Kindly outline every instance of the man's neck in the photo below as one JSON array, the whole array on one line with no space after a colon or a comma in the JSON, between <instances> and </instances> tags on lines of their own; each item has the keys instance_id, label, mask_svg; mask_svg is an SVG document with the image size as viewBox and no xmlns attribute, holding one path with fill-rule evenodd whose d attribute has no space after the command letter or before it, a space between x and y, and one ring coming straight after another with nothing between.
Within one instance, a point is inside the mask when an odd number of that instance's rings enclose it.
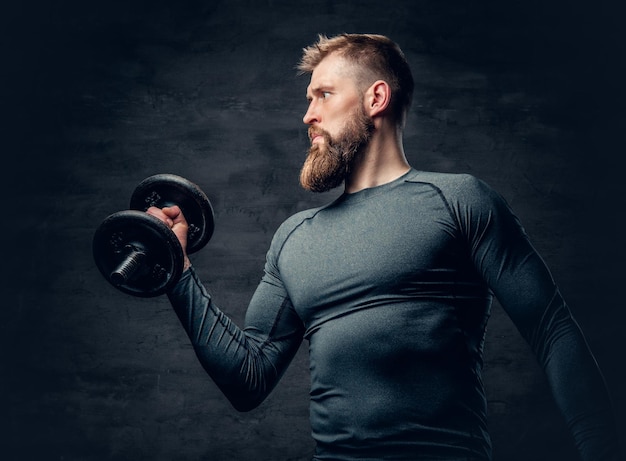
<instances>
[{"instance_id":1,"label":"man's neck","mask_svg":"<svg viewBox=\"0 0 626 461\"><path fill-rule=\"evenodd\" d=\"M389 136L375 135L367 146L365 151L358 161L354 165L352 170L345 182L345 193L354 193L364 189L379 186L391 182L406 173L411 168L405 156L399 132L397 135Z\"/></svg>"}]
</instances>

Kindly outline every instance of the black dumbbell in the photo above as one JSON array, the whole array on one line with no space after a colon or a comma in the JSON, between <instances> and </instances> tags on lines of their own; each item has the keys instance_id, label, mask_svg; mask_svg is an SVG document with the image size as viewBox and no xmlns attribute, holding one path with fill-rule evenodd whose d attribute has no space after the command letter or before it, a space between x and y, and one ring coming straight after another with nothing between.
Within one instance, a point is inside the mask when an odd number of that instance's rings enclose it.
<instances>
[{"instance_id":1,"label":"black dumbbell","mask_svg":"<svg viewBox=\"0 0 626 461\"><path fill-rule=\"evenodd\" d=\"M131 196L129 209L112 214L103 221L94 234L92 247L94 260L102 275L116 288L128 294L141 297L153 297L163 294L181 277L184 261L183 250L175 234L167 225L157 218L144 212L151 206L161 208L176 205L180 207L189 225L188 233L187 254L194 253L206 245L212 236L214 229L214 214L210 201L201 189L189 180L173 174L158 174L147 178L138 185Z\"/></svg>"}]
</instances>

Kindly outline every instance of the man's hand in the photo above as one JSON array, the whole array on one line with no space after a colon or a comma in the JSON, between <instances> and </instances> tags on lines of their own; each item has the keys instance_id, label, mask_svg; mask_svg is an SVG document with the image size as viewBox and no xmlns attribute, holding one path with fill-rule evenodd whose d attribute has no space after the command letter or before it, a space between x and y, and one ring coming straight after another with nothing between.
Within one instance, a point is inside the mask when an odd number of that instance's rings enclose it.
<instances>
[{"instance_id":1,"label":"man's hand","mask_svg":"<svg viewBox=\"0 0 626 461\"><path fill-rule=\"evenodd\" d=\"M187 254L187 238L189 226L181 210L178 206L173 206L160 209L156 207L151 207L146 210L147 213L163 221L174 233L182 246L184 258L184 264L183 271L187 270L191 265Z\"/></svg>"}]
</instances>

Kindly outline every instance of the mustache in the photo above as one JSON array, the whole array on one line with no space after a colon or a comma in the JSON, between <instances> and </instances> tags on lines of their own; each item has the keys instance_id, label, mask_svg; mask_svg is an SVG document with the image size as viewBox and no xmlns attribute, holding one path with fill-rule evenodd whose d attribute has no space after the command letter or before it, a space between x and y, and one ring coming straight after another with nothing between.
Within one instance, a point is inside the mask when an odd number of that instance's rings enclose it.
<instances>
[{"instance_id":1,"label":"mustache","mask_svg":"<svg viewBox=\"0 0 626 461\"><path fill-rule=\"evenodd\" d=\"M308 136L310 141L311 141L317 136L323 136L324 138L329 139L330 135L327 131L311 126L308 129Z\"/></svg>"}]
</instances>

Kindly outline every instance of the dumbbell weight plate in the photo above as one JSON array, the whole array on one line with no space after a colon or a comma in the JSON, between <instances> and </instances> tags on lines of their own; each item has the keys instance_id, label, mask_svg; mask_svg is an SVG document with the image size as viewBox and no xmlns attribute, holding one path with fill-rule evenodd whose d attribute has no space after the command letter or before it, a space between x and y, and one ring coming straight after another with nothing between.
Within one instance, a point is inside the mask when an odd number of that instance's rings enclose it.
<instances>
[{"instance_id":1,"label":"dumbbell weight plate","mask_svg":"<svg viewBox=\"0 0 626 461\"><path fill-rule=\"evenodd\" d=\"M118 289L128 294L141 297L153 297L165 293L181 276L184 261L182 248L178 240L169 227L157 218L141 211L133 210L125 210L113 214L106 218L95 232L93 240L93 254L97 267L105 278ZM134 254L137 261L132 261Z\"/></svg>"},{"instance_id":2,"label":"dumbbell weight plate","mask_svg":"<svg viewBox=\"0 0 626 461\"><path fill-rule=\"evenodd\" d=\"M146 211L149 207L154 206L160 208L178 205L181 209L189 225L187 247L187 254L194 253L206 245L211 238L214 230L214 214L210 201L201 189L194 183L182 177L171 174L158 174L149 177L142 181L136 188L131 197L130 206L132 210Z\"/></svg>"}]
</instances>

